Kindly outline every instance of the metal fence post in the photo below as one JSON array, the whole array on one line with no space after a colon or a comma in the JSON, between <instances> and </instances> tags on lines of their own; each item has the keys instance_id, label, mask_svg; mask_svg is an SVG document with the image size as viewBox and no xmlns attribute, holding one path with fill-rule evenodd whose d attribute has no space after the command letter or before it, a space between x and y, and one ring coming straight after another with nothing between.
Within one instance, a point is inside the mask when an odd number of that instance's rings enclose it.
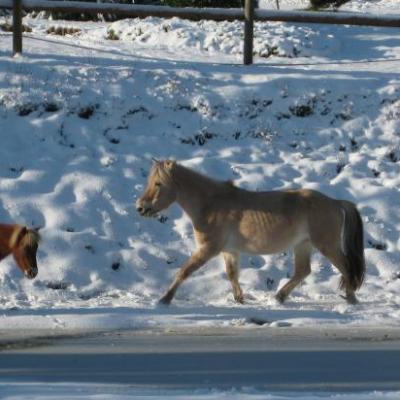
<instances>
[{"instance_id":1,"label":"metal fence post","mask_svg":"<svg viewBox=\"0 0 400 400\"><path fill-rule=\"evenodd\" d=\"M244 25L244 65L248 65L253 63L253 39L254 33L253 35L254 21L254 0L245 0L244 11L244 16L245 20Z\"/></svg>"},{"instance_id":2,"label":"metal fence post","mask_svg":"<svg viewBox=\"0 0 400 400\"><path fill-rule=\"evenodd\" d=\"M13 54L15 55L21 53L22 53L22 0L13 0Z\"/></svg>"}]
</instances>

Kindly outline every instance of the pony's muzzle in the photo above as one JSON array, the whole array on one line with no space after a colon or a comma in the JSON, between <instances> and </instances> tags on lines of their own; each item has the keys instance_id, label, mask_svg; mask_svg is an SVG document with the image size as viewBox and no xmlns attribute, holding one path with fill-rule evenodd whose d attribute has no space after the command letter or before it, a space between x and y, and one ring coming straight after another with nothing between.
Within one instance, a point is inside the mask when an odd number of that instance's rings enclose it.
<instances>
[{"instance_id":1,"label":"pony's muzzle","mask_svg":"<svg viewBox=\"0 0 400 400\"><path fill-rule=\"evenodd\" d=\"M141 216L148 217L154 216L156 213L157 215L157 211L153 209L150 202L144 201L140 199L136 202L136 210Z\"/></svg>"},{"instance_id":2,"label":"pony's muzzle","mask_svg":"<svg viewBox=\"0 0 400 400\"><path fill-rule=\"evenodd\" d=\"M156 215L157 213L158 212L149 207L148 208L142 207L137 207L137 210L140 215L146 217L151 217Z\"/></svg>"},{"instance_id":3,"label":"pony's muzzle","mask_svg":"<svg viewBox=\"0 0 400 400\"><path fill-rule=\"evenodd\" d=\"M37 268L32 268L29 270L25 272L25 276L29 279L33 279L37 276L38 272L38 268L36 267Z\"/></svg>"},{"instance_id":4,"label":"pony's muzzle","mask_svg":"<svg viewBox=\"0 0 400 400\"><path fill-rule=\"evenodd\" d=\"M151 213L151 209L149 208L141 207L137 207L137 209L138 213L142 216L149 216Z\"/></svg>"},{"instance_id":5,"label":"pony's muzzle","mask_svg":"<svg viewBox=\"0 0 400 400\"><path fill-rule=\"evenodd\" d=\"M145 203L142 199L138 199L136 202L136 211L143 217L146 212L146 208L144 203Z\"/></svg>"}]
</instances>

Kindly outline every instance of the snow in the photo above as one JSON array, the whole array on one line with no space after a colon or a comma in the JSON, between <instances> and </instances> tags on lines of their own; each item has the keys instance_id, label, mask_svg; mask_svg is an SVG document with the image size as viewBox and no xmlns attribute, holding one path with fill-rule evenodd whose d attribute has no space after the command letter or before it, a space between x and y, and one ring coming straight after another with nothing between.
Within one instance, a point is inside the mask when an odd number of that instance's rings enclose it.
<instances>
[{"instance_id":1,"label":"snow","mask_svg":"<svg viewBox=\"0 0 400 400\"><path fill-rule=\"evenodd\" d=\"M23 21L33 29L24 38L24 55L11 58L11 34L0 31L0 220L40 227L43 239L38 253L39 275L34 281L25 280L11 258L2 261L0 272L0 329L33 331L43 329L66 330L147 329L172 326L238 326L248 329L255 327L254 318L265 321L265 329L286 326L399 326L400 248L398 203L400 182L400 30L396 28L373 28L272 23L255 25L255 66L242 67L242 23L148 19L122 20L113 23L58 21L27 17ZM170 308L158 307L157 301L195 246L189 220L176 205L157 219L142 219L135 211L134 202L144 189L152 157L177 159L185 165L216 178L234 180L237 185L254 190L307 187L357 203L364 220L367 269L366 281L359 293L360 305L351 306L338 296L339 275L319 253L313 256L312 275L295 291L283 306L276 303L273 296L293 272L291 253L268 256L242 256L240 281L245 293L245 306L235 304L221 259L214 259L181 286ZM398 1L352 1L343 8L351 11L400 13ZM55 35L56 28L75 28L73 34ZM302 1L292 2L293 8L302 8ZM10 19L1 16L0 23Z\"/></svg>"}]
</instances>

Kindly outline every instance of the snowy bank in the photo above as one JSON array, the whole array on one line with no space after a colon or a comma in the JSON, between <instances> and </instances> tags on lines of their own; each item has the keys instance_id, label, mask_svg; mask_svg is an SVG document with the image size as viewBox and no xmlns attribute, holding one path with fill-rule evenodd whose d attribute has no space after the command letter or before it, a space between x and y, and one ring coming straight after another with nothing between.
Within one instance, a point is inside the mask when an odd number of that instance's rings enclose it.
<instances>
[{"instance_id":1,"label":"snowy bank","mask_svg":"<svg viewBox=\"0 0 400 400\"><path fill-rule=\"evenodd\" d=\"M41 228L43 239L38 255L39 275L35 281L25 281L10 257L0 267L0 329L60 328L67 329L146 328L171 325L252 326L252 316L265 321L267 326L316 326L321 324L398 326L400 314L399 228L400 146L400 29L273 24L256 26L256 65L247 68L232 64L240 60L240 26L227 23L149 20L108 23L61 23L79 28L80 32L59 36L48 30L55 21L25 19L33 31L24 39L25 55L14 59L10 57L11 35L0 31L0 201L0 221L17 222ZM361 304L349 307L338 293L339 276L319 253L313 257L313 273L283 306L276 304L272 296L292 272L292 256L288 253L267 256L242 257L241 283L245 293L245 306L234 303L221 259L215 258L182 286L171 309L161 309L155 304L195 245L189 220L176 205L158 219L142 219L135 213L134 201L144 188L152 157L174 158L199 171L221 179L233 179L237 185L254 190L306 187L356 202L363 216L368 277L359 294ZM111 28L119 40L108 38Z\"/></svg>"}]
</instances>

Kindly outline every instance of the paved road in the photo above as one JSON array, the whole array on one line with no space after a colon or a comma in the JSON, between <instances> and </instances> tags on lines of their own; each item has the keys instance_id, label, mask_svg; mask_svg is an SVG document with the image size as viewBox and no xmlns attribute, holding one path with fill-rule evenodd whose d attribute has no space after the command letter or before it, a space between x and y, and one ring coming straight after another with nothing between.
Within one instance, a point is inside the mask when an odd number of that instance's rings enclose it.
<instances>
[{"instance_id":1,"label":"paved road","mask_svg":"<svg viewBox=\"0 0 400 400\"><path fill-rule=\"evenodd\" d=\"M169 389L253 387L270 390L303 390L307 391L324 390L334 391L389 390L400 390L400 330L389 330L381 329L310 331L291 328L261 328L257 329L227 329L150 332L113 332L72 337L58 337L46 336L16 341L0 337L0 384L8 381L35 382L119 383L141 388L162 388Z\"/></svg>"}]
</instances>

